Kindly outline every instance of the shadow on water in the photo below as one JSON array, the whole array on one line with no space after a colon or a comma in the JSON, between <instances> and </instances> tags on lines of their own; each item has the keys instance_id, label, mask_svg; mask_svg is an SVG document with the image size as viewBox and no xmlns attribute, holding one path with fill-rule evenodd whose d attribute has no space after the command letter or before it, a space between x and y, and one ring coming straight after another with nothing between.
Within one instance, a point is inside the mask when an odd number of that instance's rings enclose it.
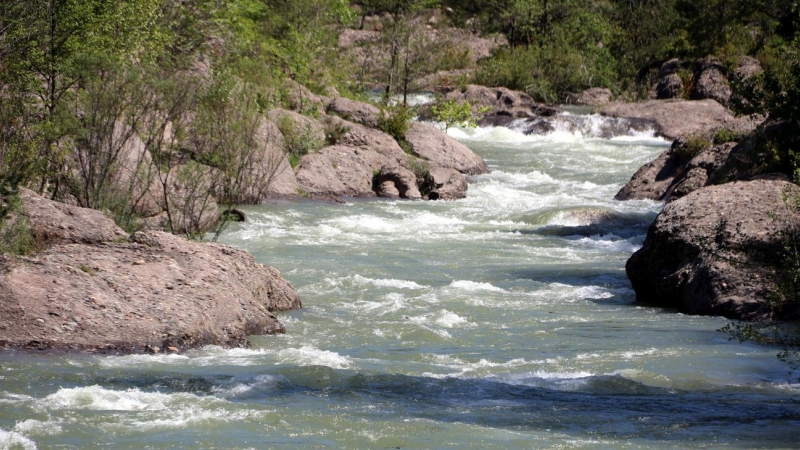
<instances>
[{"instance_id":1,"label":"shadow on water","mask_svg":"<svg viewBox=\"0 0 800 450\"><path fill-rule=\"evenodd\" d=\"M444 378L385 374L367 374L318 366L304 367L284 366L269 375L251 373L235 377L219 375L205 377L179 376L103 380L114 388L133 387L148 391L191 392L200 395L220 395L233 402L271 404L282 402L336 405L340 411L369 420L377 418L423 419L445 423L459 423L514 430L558 432L578 437L595 436L601 438L654 441L709 442L761 447L794 445L800 424L800 397L774 394L766 389L721 388L694 392L652 387L617 375L607 375L565 379L542 378L532 375L505 380L498 377L479 379ZM234 385L254 385L245 395L224 395Z\"/></svg>"}]
</instances>

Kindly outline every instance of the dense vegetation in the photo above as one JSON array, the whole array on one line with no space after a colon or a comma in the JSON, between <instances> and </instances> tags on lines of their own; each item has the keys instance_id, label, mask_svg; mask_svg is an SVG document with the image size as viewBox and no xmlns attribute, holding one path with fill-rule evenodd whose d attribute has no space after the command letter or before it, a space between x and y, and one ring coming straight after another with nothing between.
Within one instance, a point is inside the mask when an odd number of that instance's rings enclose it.
<instances>
[{"instance_id":1,"label":"dense vegetation","mask_svg":"<svg viewBox=\"0 0 800 450\"><path fill-rule=\"evenodd\" d=\"M247 178L262 176L252 171L259 148L267 144L254 137L266 110L289 103L294 82L320 93L354 94L379 85L388 94L408 95L418 79L438 71L467 69L458 83L470 81L521 89L542 100L558 102L568 93L591 87L608 87L621 97L642 98L651 88L655 72L666 59L718 56L730 71L744 55L757 56L766 74L738 87L743 95L742 112L767 112L794 125L798 124L798 1L788 0L711 0L703 2L680 0L499 0L484 1L416 0L301 0L285 1L243 0L180 2L172 0L1 0L0 17L0 194L11 195L20 184L57 199L68 199L80 205L109 211L125 228L136 229L144 195L141 185L159 184L157 199L167 214L166 227L176 232L201 229L196 209L204 207L204 195L212 193L231 203L259 200L260 195L246 190ZM337 44L341 29L363 27L367 16L380 21L378 40L360 44L372 60L371 70L360 68ZM477 64L448 37L462 32L505 35L508 44ZM797 133L790 133L777 144L777 159L796 167ZM214 169L209 186L191 185L195 172ZM313 108L299 108L304 114L317 114ZM8 203L0 211L4 217L12 209Z\"/></svg>"}]
</instances>

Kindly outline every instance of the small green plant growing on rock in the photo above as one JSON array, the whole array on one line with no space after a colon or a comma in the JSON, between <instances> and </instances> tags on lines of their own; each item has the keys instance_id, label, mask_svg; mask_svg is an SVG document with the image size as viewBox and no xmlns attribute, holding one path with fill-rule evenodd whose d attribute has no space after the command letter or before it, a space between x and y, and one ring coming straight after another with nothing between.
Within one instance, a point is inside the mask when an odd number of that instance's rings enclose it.
<instances>
[{"instance_id":1,"label":"small green plant growing on rock","mask_svg":"<svg viewBox=\"0 0 800 450\"><path fill-rule=\"evenodd\" d=\"M346 134L350 132L350 128L339 121L334 120L330 117L326 117L324 123L325 129L326 145L336 145Z\"/></svg>"},{"instance_id":2,"label":"small green plant growing on rock","mask_svg":"<svg viewBox=\"0 0 800 450\"><path fill-rule=\"evenodd\" d=\"M381 107L380 111L380 115L378 119L378 128L391 136L400 142L405 140L405 136L410 127L416 111L411 107L399 103L397 104L386 104Z\"/></svg>"},{"instance_id":3,"label":"small green plant growing on rock","mask_svg":"<svg viewBox=\"0 0 800 450\"><path fill-rule=\"evenodd\" d=\"M298 126L289 116L284 116L278 121L277 126L285 138L288 150L288 159L293 169L296 168L303 156L321 149L324 143L315 136L310 124L308 124L304 127Z\"/></svg>"},{"instance_id":4,"label":"small green plant growing on rock","mask_svg":"<svg viewBox=\"0 0 800 450\"><path fill-rule=\"evenodd\" d=\"M720 128L715 134L713 141L714 145L719 145L731 142L738 142L747 137L742 133L730 130L726 128Z\"/></svg>"},{"instance_id":5,"label":"small green plant growing on rock","mask_svg":"<svg viewBox=\"0 0 800 450\"><path fill-rule=\"evenodd\" d=\"M676 146L675 151L682 159L690 159L697 155L703 150L712 146L712 142L704 136L700 134L689 134Z\"/></svg>"},{"instance_id":6,"label":"small green plant growing on rock","mask_svg":"<svg viewBox=\"0 0 800 450\"><path fill-rule=\"evenodd\" d=\"M477 121L491 109L483 107L477 109L477 112L473 112L473 105L468 101L444 100L440 100L431 107L434 119L444 124L444 132L446 133L450 127L456 126L473 128L477 126Z\"/></svg>"}]
</instances>

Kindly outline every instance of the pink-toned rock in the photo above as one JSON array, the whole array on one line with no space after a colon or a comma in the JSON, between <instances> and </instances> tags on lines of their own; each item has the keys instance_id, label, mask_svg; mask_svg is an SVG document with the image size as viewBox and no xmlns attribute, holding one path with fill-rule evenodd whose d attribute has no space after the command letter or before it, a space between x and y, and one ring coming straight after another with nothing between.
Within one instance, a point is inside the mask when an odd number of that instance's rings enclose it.
<instances>
[{"instance_id":1,"label":"pink-toned rock","mask_svg":"<svg viewBox=\"0 0 800 450\"><path fill-rule=\"evenodd\" d=\"M429 190L428 198L432 200L455 200L465 198L467 193L468 185L464 176L460 172L450 168L437 167L429 170L425 180L427 189Z\"/></svg>"},{"instance_id":2,"label":"pink-toned rock","mask_svg":"<svg viewBox=\"0 0 800 450\"><path fill-rule=\"evenodd\" d=\"M415 200L422 198L417 181L417 176L410 170L402 166L386 164L382 167L379 174L375 177L375 183L383 187L383 183L390 182L398 192L398 197ZM381 193L379 190L378 195L384 197Z\"/></svg>"},{"instance_id":3,"label":"pink-toned rock","mask_svg":"<svg viewBox=\"0 0 800 450\"><path fill-rule=\"evenodd\" d=\"M378 119L380 115L380 110L376 107L367 103L359 102L342 97L333 100L328 106L328 113L334 115L338 116L348 121L374 128L378 126Z\"/></svg>"},{"instance_id":4,"label":"pink-toned rock","mask_svg":"<svg viewBox=\"0 0 800 450\"><path fill-rule=\"evenodd\" d=\"M99 211L60 203L48 200L22 187L19 192L23 203L23 214L30 220L33 236L38 245L43 246L58 244L75 243L91 244L122 240L127 240L128 235L109 218Z\"/></svg>"},{"instance_id":5,"label":"pink-toned rock","mask_svg":"<svg viewBox=\"0 0 800 450\"><path fill-rule=\"evenodd\" d=\"M488 169L482 158L464 145L429 124L415 122L406 133L406 139L414 153L420 157L429 161L436 166L455 169L462 173L473 175L487 173Z\"/></svg>"},{"instance_id":6,"label":"pink-toned rock","mask_svg":"<svg viewBox=\"0 0 800 450\"><path fill-rule=\"evenodd\" d=\"M243 346L248 335L279 333L285 330L272 312L302 307L294 289L275 269L259 264L246 252L222 245L193 242L167 233L152 231L135 233L130 240L121 241L118 231L105 236L100 230L114 230L114 224L77 209L72 217L83 230L93 230L93 236L77 238L73 235L49 240L50 247L32 256L10 258L3 256L0 265L0 347L37 349L48 348L127 353L151 352L208 345ZM60 209L47 199L31 200L32 195L26 194L23 199L27 208ZM34 228L48 224L37 216L32 219Z\"/></svg>"},{"instance_id":7,"label":"pink-toned rock","mask_svg":"<svg viewBox=\"0 0 800 450\"><path fill-rule=\"evenodd\" d=\"M752 131L760 121L751 118L743 117L736 117L726 108L713 99L695 101L675 100L654 100L637 103L610 103L600 108L600 114L612 117L647 119L655 121L659 127L658 131L660 135L670 139L675 139L681 135L694 134L713 136L714 132L723 128L740 133Z\"/></svg>"},{"instance_id":8,"label":"pink-toned rock","mask_svg":"<svg viewBox=\"0 0 800 450\"><path fill-rule=\"evenodd\" d=\"M298 183L305 192L314 196L330 196L375 197L373 190L373 173L381 168L385 160L382 156L373 150L339 145L325 147L320 151L303 156L297 168L296 173Z\"/></svg>"}]
</instances>

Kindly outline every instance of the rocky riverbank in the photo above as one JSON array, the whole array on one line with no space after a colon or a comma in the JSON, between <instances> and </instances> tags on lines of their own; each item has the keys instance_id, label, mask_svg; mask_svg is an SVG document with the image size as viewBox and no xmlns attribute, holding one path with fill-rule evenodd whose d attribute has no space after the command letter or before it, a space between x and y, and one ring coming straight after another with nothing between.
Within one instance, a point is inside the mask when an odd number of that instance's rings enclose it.
<instances>
[{"instance_id":1,"label":"rocky riverbank","mask_svg":"<svg viewBox=\"0 0 800 450\"><path fill-rule=\"evenodd\" d=\"M222 245L196 242L158 231L137 232L130 237L100 212L49 201L29 191L22 191L23 214L30 223L38 252L28 257L4 255L0 261L0 348L53 349L119 353L160 352L179 352L189 348L212 344L229 347L246 345L247 335L283 333L285 329L273 313L303 307L292 285L283 279L276 269L259 264L246 252Z\"/></svg>"},{"instance_id":2,"label":"rocky riverbank","mask_svg":"<svg viewBox=\"0 0 800 450\"><path fill-rule=\"evenodd\" d=\"M800 191L791 181L792 171L790 165L770 164L769 148L762 143L781 134L784 124L769 121L748 134L747 127L734 132L718 127L719 122L711 121L676 139L670 149L640 169L615 197L619 200L648 199L668 202L649 230L642 248L631 257L625 268L640 302L670 307L689 314L720 315L739 320L772 320L790 317L797 312L781 304L787 294L784 276L791 263L787 258L787 244L797 238L800 222L797 205ZM693 116L684 116L683 120L699 127ZM656 110L655 104L638 107Z\"/></svg>"}]
</instances>

